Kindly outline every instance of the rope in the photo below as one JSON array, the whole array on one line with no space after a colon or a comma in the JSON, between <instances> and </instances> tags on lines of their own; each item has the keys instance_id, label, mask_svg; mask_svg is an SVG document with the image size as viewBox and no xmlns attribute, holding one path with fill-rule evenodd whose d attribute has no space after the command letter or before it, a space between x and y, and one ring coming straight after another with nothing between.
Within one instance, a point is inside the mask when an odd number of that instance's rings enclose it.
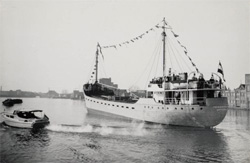
<instances>
[{"instance_id":1,"label":"rope","mask_svg":"<svg viewBox=\"0 0 250 163\"><path fill-rule=\"evenodd\" d=\"M174 45L171 39L169 39L170 42L173 46L176 52L178 53L182 60L185 64L186 66L189 70L190 72L191 70L191 69L187 63L182 56L184 55L180 54L180 53Z\"/></svg>"}]
</instances>

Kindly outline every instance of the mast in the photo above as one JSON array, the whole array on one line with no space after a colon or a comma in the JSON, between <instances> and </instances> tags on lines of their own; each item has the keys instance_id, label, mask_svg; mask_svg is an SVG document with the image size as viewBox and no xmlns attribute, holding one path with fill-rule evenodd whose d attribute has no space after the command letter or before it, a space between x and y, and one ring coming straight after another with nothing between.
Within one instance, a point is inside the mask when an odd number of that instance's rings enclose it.
<instances>
[{"instance_id":1,"label":"mast","mask_svg":"<svg viewBox=\"0 0 250 163\"><path fill-rule=\"evenodd\" d=\"M96 57L96 61L95 68L96 72L95 73L96 77L95 78L95 82L98 82L98 53L99 55L98 49L99 43L97 44Z\"/></svg>"},{"instance_id":2,"label":"mast","mask_svg":"<svg viewBox=\"0 0 250 163\"><path fill-rule=\"evenodd\" d=\"M166 38L165 26L166 22L165 24L165 18L164 16L163 23L163 27L162 25L163 30L162 34L163 38L163 79L164 79L166 75L165 68L165 40L166 42L165 38Z\"/></svg>"},{"instance_id":3,"label":"mast","mask_svg":"<svg viewBox=\"0 0 250 163\"><path fill-rule=\"evenodd\" d=\"M166 36L165 28L166 22L165 23L165 18L164 16L163 23L163 27L162 25L163 30L162 34L163 38L163 85L162 83L163 87L163 103L165 108L165 77L166 75L165 68L166 64L165 66L166 62L165 64L165 44L166 38L165 40Z\"/></svg>"}]
</instances>

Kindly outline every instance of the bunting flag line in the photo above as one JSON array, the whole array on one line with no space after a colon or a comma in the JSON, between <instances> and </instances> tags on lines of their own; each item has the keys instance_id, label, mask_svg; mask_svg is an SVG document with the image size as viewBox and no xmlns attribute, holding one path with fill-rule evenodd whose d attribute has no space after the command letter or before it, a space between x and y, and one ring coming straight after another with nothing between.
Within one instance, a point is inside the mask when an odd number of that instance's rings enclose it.
<instances>
[{"instance_id":1,"label":"bunting flag line","mask_svg":"<svg viewBox=\"0 0 250 163\"><path fill-rule=\"evenodd\" d=\"M195 64L193 62L191 58L191 57L188 56L188 52L186 46L182 45L180 41L178 40L177 39L177 43L182 47L185 54L187 56L191 63L198 73L199 73L199 71ZM178 37L180 35L175 34L171 28L171 31L174 36L174 37Z\"/></svg>"},{"instance_id":2,"label":"bunting flag line","mask_svg":"<svg viewBox=\"0 0 250 163\"><path fill-rule=\"evenodd\" d=\"M175 37L179 37L179 35L175 34L172 29L171 31Z\"/></svg>"},{"instance_id":3,"label":"bunting flag line","mask_svg":"<svg viewBox=\"0 0 250 163\"><path fill-rule=\"evenodd\" d=\"M103 48L113 48L117 49L117 47L121 47L127 44L133 43L137 41L143 37L147 34L148 34L152 31L154 31L154 29L163 28L163 27L159 25L161 23L159 23L157 24L151 28L140 35L138 36L128 40L129 41L124 41L124 42L112 45L106 46L100 46L98 43L100 52L102 54L102 47ZM198 68L196 66L193 62L191 58L188 56L188 52L186 47L183 45L182 44L182 43L176 38L180 36L173 31L171 26L166 23L165 24L167 27L164 28L170 29L171 32L176 39L178 44L182 47L185 54L187 56L191 63L195 68L197 72L199 72ZM103 54L102 56L104 60Z\"/></svg>"},{"instance_id":4,"label":"bunting flag line","mask_svg":"<svg viewBox=\"0 0 250 163\"><path fill-rule=\"evenodd\" d=\"M113 45L107 46L100 46L100 50L102 48L106 49L107 48L115 48L115 50L118 46L121 47L126 44L133 43L136 41L137 41L147 34L148 34L152 31L154 31L154 28L160 28L159 23L158 24L146 31L140 35L134 38L127 41L124 41L124 42Z\"/></svg>"}]
</instances>

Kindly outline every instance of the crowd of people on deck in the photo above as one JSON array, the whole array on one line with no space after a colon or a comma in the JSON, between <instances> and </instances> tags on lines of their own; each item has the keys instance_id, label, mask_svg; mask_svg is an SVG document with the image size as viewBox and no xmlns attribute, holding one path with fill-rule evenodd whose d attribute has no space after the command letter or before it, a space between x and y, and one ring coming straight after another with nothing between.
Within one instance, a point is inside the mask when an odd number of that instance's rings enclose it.
<instances>
[{"instance_id":1,"label":"crowd of people on deck","mask_svg":"<svg viewBox=\"0 0 250 163\"><path fill-rule=\"evenodd\" d=\"M214 79L214 75L212 73L210 80L205 80L202 73L199 76L199 78L197 78L195 72L193 76L190 80L187 81L189 82L197 81L197 88L212 88L217 87L221 88L221 84L222 84L221 78L219 78L219 81ZM164 82L162 81L171 82L186 82L187 80L187 77L185 73L184 74L184 78L183 76L172 74L174 75L169 75L163 78L163 77L154 78L149 82L152 84L161 84Z\"/></svg>"}]
</instances>

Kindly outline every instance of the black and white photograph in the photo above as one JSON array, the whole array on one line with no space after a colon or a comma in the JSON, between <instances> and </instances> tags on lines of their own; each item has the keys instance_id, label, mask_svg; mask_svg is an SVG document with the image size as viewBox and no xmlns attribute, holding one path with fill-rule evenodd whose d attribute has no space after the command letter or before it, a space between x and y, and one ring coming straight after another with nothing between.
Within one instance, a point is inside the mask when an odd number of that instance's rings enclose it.
<instances>
[{"instance_id":1,"label":"black and white photograph","mask_svg":"<svg viewBox=\"0 0 250 163\"><path fill-rule=\"evenodd\" d=\"M144 163L194 163L207 162L250 163L250 4L250 0L56 0L0 0L0 163Z\"/></svg>"}]
</instances>

